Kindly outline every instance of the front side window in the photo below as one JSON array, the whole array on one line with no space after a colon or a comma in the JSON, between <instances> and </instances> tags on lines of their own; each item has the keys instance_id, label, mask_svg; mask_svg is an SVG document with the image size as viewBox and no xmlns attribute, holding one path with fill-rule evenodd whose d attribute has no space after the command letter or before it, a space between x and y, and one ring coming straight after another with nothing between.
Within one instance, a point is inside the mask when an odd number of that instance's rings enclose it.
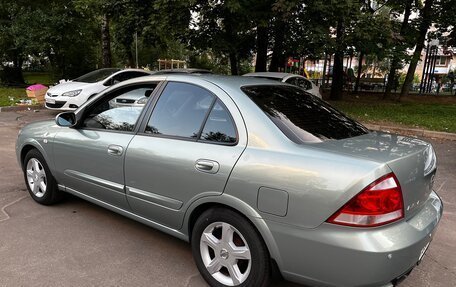
<instances>
[{"instance_id":1,"label":"front side window","mask_svg":"<svg viewBox=\"0 0 456 287\"><path fill-rule=\"evenodd\" d=\"M116 84L130 79L132 79L138 77L149 75L149 74L145 72L135 71L125 71L127 72L122 72L114 76L105 84L110 85Z\"/></svg>"},{"instance_id":2,"label":"front side window","mask_svg":"<svg viewBox=\"0 0 456 287\"><path fill-rule=\"evenodd\" d=\"M146 127L146 133L169 136L197 139L199 135L202 125L215 99L214 95L208 91L200 87L185 83L171 82L167 84L152 113L152 115Z\"/></svg>"},{"instance_id":3,"label":"front side window","mask_svg":"<svg viewBox=\"0 0 456 287\"><path fill-rule=\"evenodd\" d=\"M368 130L361 124L349 118L325 102L316 97L311 95L299 88L290 86L280 85L260 85L256 86L245 86L240 89L265 113L288 138L297 143L320 142L333 139L343 139L358 136L368 133Z\"/></svg>"},{"instance_id":4,"label":"front side window","mask_svg":"<svg viewBox=\"0 0 456 287\"><path fill-rule=\"evenodd\" d=\"M153 89L155 85L146 86L132 87L114 92L108 96L108 95L97 101L91 106L87 108L83 122L82 127L85 128L119 131L125 131L129 132L133 131L140 114L144 106L145 105L127 106L129 105L118 106L113 99L121 97L130 97L133 95L137 96L142 95L143 97L145 93Z\"/></svg>"},{"instance_id":5,"label":"front side window","mask_svg":"<svg viewBox=\"0 0 456 287\"><path fill-rule=\"evenodd\" d=\"M120 69L114 68L104 68L106 69L102 69L96 70L81 76L73 80L73 81L78 82L93 83L104 80L105 79L111 75L119 71L120 71Z\"/></svg>"}]
</instances>

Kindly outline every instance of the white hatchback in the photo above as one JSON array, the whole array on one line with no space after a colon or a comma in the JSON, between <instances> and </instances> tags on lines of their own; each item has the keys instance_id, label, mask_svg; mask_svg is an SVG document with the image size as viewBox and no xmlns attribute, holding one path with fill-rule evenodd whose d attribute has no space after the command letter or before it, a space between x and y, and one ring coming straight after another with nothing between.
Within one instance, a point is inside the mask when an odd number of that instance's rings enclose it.
<instances>
[{"instance_id":1,"label":"white hatchback","mask_svg":"<svg viewBox=\"0 0 456 287\"><path fill-rule=\"evenodd\" d=\"M93 71L70 81L63 82L50 88L47 92L45 98L45 104L46 108L54 110L75 110L93 96L115 84L126 80L138 77L150 75L150 72L139 69L130 69L106 68Z\"/></svg>"},{"instance_id":2,"label":"white hatchback","mask_svg":"<svg viewBox=\"0 0 456 287\"><path fill-rule=\"evenodd\" d=\"M288 73L276 72L255 72L253 73L249 73L242 75L245 76L252 77L269 79L291 84L302 88L309 93L321 99L322 97L319 87L315 83L308 79L300 75Z\"/></svg>"}]
</instances>

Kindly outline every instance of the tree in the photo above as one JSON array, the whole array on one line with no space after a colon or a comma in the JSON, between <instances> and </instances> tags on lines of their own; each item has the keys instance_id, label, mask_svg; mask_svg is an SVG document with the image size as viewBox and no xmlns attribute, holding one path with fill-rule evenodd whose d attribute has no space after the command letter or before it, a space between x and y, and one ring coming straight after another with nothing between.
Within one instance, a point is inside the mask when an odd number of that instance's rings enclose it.
<instances>
[{"instance_id":1,"label":"tree","mask_svg":"<svg viewBox=\"0 0 456 287\"><path fill-rule=\"evenodd\" d=\"M433 13L434 3L435 0L426 0L424 7L420 11L420 18L419 33L417 38L414 52L411 60L409 66L405 80L400 94L398 100L402 97L408 95L414 76L416 68L421 56L421 53L424 47L425 43L426 36L430 26L431 26L435 11Z\"/></svg>"},{"instance_id":2,"label":"tree","mask_svg":"<svg viewBox=\"0 0 456 287\"><path fill-rule=\"evenodd\" d=\"M0 42L2 63L5 67L4 80L10 84L20 84L24 82L22 74L22 67L34 57L50 64L56 77L71 77L87 71L89 67L93 69L96 63L96 55L93 48L94 36L91 22L82 12L77 10L73 2L69 0L39 1L12 1L0 0Z\"/></svg>"},{"instance_id":3,"label":"tree","mask_svg":"<svg viewBox=\"0 0 456 287\"><path fill-rule=\"evenodd\" d=\"M250 58L255 45L255 34L252 26L252 22L247 12L249 7L239 1L231 0L214 3L211 1L198 0L192 8L192 12L199 16L192 24L192 29L190 35L190 42L193 48L200 51L207 51L208 49L217 56L226 56L229 58L231 73L233 75L238 75L240 62L244 59Z\"/></svg>"},{"instance_id":4,"label":"tree","mask_svg":"<svg viewBox=\"0 0 456 287\"><path fill-rule=\"evenodd\" d=\"M395 77L398 75L397 71L401 66L401 60L407 57L406 49L410 47L410 39L406 36L412 34L411 32L409 20L411 15L414 10L413 4L416 3L416 0L402 0L395 3L388 3L392 8L392 12L397 18L401 13L403 18L400 28L399 33L395 32L395 44L392 50L391 61L390 68L387 80L387 84L385 88L385 92L383 98L388 99L394 86L398 79Z\"/></svg>"}]
</instances>

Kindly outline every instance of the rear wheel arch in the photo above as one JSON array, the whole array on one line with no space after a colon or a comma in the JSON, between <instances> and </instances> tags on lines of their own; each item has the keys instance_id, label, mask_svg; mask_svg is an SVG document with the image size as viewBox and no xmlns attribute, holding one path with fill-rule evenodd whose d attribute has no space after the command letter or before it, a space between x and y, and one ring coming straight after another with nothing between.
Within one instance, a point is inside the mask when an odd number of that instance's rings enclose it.
<instances>
[{"instance_id":1,"label":"rear wheel arch","mask_svg":"<svg viewBox=\"0 0 456 287\"><path fill-rule=\"evenodd\" d=\"M188 229L183 232L188 234L189 241L191 241L192 233L196 220L207 210L215 208L225 208L234 211L246 219L252 226L259 235L265 244L271 259L278 267L282 266L282 261L275 241L271 233L266 224L259 214L252 208L246 204L243 209L238 207L243 206L238 203L234 204L239 208L232 207L234 206L225 202L215 201L208 201L198 204L194 207L189 209L189 213L183 227ZM235 200L239 201L241 200L237 199Z\"/></svg>"}]
</instances>

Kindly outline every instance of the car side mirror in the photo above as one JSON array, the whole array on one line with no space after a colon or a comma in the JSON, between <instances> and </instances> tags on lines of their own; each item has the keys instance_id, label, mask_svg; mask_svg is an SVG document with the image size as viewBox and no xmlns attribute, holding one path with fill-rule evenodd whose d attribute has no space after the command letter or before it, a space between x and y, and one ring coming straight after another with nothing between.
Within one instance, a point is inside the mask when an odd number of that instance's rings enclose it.
<instances>
[{"instance_id":1,"label":"car side mirror","mask_svg":"<svg viewBox=\"0 0 456 287\"><path fill-rule=\"evenodd\" d=\"M58 114L55 119L55 121L58 126L65 127L74 127L77 123L77 121L76 116L74 112L64 112L59 114Z\"/></svg>"}]
</instances>

